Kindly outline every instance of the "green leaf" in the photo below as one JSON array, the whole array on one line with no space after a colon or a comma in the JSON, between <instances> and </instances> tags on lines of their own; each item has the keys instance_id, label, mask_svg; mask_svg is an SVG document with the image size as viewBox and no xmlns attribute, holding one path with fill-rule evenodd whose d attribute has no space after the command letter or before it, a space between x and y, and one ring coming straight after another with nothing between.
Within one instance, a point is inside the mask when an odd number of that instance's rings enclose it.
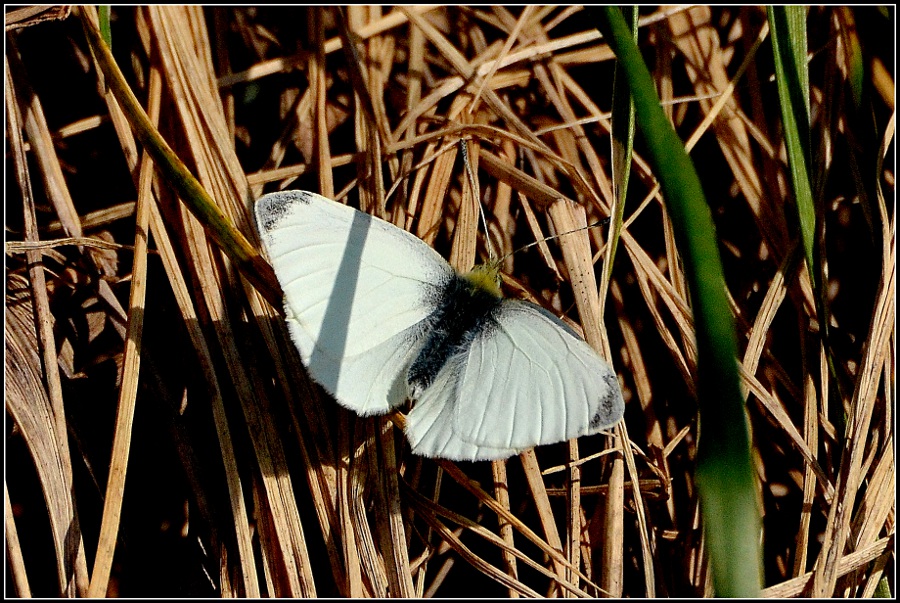
<instances>
[{"instance_id":1,"label":"green leaf","mask_svg":"<svg viewBox=\"0 0 900 603\"><path fill-rule=\"evenodd\" d=\"M759 597L761 578L760 521L748 430L737 370L737 344L713 222L696 170L661 107L653 81L620 11L614 7L597 8L600 30L616 55L622 74L626 76L635 105L637 124L647 141L649 155L662 189L688 279L695 321L698 355L697 391L701 422L696 477L714 584L718 596Z\"/></svg>"}]
</instances>

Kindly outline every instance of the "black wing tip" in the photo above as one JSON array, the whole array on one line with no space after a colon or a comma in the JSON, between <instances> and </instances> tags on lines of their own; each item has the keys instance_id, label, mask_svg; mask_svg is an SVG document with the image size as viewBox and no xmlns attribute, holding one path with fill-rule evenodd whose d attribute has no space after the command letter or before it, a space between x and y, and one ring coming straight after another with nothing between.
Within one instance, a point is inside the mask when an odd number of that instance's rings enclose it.
<instances>
[{"instance_id":1,"label":"black wing tip","mask_svg":"<svg viewBox=\"0 0 900 603\"><path fill-rule=\"evenodd\" d=\"M262 211L283 211L287 208L296 203L310 204L318 195L314 193L300 190L286 190L269 193L257 200L256 205L256 210L258 214Z\"/></svg>"},{"instance_id":2,"label":"black wing tip","mask_svg":"<svg viewBox=\"0 0 900 603\"><path fill-rule=\"evenodd\" d=\"M611 373L603 378L609 387L600 400L598 409L590 421L590 429L594 432L609 428L613 426L621 420L624 414L625 405L623 396L617 378Z\"/></svg>"},{"instance_id":3,"label":"black wing tip","mask_svg":"<svg viewBox=\"0 0 900 603\"><path fill-rule=\"evenodd\" d=\"M309 204L314 200L315 194L306 191L294 190L271 192L258 199L255 205L255 211L258 227L261 232L268 232L275 228L285 215L289 213L296 203Z\"/></svg>"}]
</instances>

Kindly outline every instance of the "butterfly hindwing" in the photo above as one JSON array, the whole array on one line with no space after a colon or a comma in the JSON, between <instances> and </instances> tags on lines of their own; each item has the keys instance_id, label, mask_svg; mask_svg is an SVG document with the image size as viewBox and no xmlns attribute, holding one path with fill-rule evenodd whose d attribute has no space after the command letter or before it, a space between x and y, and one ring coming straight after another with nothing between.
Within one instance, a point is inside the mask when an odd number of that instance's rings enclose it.
<instances>
[{"instance_id":1,"label":"butterfly hindwing","mask_svg":"<svg viewBox=\"0 0 900 603\"><path fill-rule=\"evenodd\" d=\"M455 436L464 441L499 449L521 449L562 441L597 432L615 424L622 416L624 404L615 374L592 348L556 317L538 306L525 302L505 300L492 323L475 336L469 349L465 369L459 377L455 417L452 423Z\"/></svg>"},{"instance_id":2,"label":"butterfly hindwing","mask_svg":"<svg viewBox=\"0 0 900 603\"><path fill-rule=\"evenodd\" d=\"M614 373L592 348L552 314L530 303L504 300L493 316L473 338L467 350L456 356L444 366L431 386L423 391L408 418L406 433L415 454L457 460L489 460L505 458L534 446L558 442L597 432L613 425L622 417L624 402Z\"/></svg>"},{"instance_id":3,"label":"butterfly hindwing","mask_svg":"<svg viewBox=\"0 0 900 603\"><path fill-rule=\"evenodd\" d=\"M461 439L452 427L454 423L459 404L458 392L461 374L465 371L465 355L458 355L449 361L438 374L432 385L423 391L407 418L406 435L415 454L426 457L468 461L504 459L518 453L516 449L496 448Z\"/></svg>"}]
</instances>

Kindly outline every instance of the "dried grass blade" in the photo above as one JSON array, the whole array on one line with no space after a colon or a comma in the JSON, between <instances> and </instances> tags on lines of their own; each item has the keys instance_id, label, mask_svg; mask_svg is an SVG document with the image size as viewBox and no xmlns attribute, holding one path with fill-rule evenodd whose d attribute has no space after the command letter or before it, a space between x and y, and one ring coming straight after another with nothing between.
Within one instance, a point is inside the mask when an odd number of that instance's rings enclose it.
<instances>
[{"instance_id":1,"label":"dried grass blade","mask_svg":"<svg viewBox=\"0 0 900 603\"><path fill-rule=\"evenodd\" d=\"M225 279L216 269L220 265L195 222L187 218L185 227L196 276L200 281L205 303L240 401L253 438L266 495L257 499L267 503L274 531L272 543L280 551L271 558L279 560L279 565L270 568L277 578L273 583L291 593L313 595L315 590L301 524L279 440L272 431L273 427L267 402L259 393L265 390L255 374L249 373L235 342L235 335L225 312L227 301L222 295ZM196 74L210 73L211 62L198 55L189 42L193 40L195 46L204 47L203 23L194 10L148 8L148 15L175 98L180 117L187 125L188 140L198 171L228 212L242 224L248 221L242 201L248 189L228 136L222 113L212 110L220 105L213 88L212 77L198 78ZM254 316L264 315L255 292L249 292Z\"/></svg>"},{"instance_id":2,"label":"dried grass blade","mask_svg":"<svg viewBox=\"0 0 900 603\"><path fill-rule=\"evenodd\" d=\"M461 53L435 28L421 16L401 6L400 10L404 12L411 23L423 30L426 37L437 47L439 51L454 67L464 79L471 80L476 72ZM532 132L504 102L493 91L489 90L484 95L487 104L522 136L529 140L546 152L550 152L549 148L538 138Z\"/></svg>"},{"instance_id":3,"label":"dried grass blade","mask_svg":"<svg viewBox=\"0 0 900 603\"><path fill-rule=\"evenodd\" d=\"M478 102L486 85L493 77L495 73L500 66L502 61L507 55L519 36L523 28L528 22L535 7L533 6L525 6L516 23L512 31L509 35L497 58L493 63L490 70L484 76L469 106L468 111L471 114Z\"/></svg>"},{"instance_id":4,"label":"dried grass blade","mask_svg":"<svg viewBox=\"0 0 900 603\"><path fill-rule=\"evenodd\" d=\"M486 506L512 526L530 541L537 546L555 562L563 568L570 567L567 560L560 552L560 548L554 548L541 538L519 519L504 508L492 497L480 487L480 485L471 480L454 464L448 461L439 461L440 465L446 473L460 485L471 493ZM583 580L589 581L586 576L580 575ZM576 570L578 568L570 568Z\"/></svg>"},{"instance_id":5,"label":"dried grass blade","mask_svg":"<svg viewBox=\"0 0 900 603\"><path fill-rule=\"evenodd\" d=\"M331 159L328 138L326 114L326 75L323 15L324 7L312 7L309 23L310 38L313 42L314 51L310 56L307 67L309 76L310 92L314 102L313 118L315 135L314 139L315 161L318 165L319 193L328 198L334 198L335 194L332 174L328 167Z\"/></svg>"},{"instance_id":6,"label":"dried grass blade","mask_svg":"<svg viewBox=\"0 0 900 603\"><path fill-rule=\"evenodd\" d=\"M134 260L129 301L127 334L124 353L121 384L117 409L116 422L97 553L88 596L101 597L106 594L119 527L130 448L139 377L145 308L147 269L147 254L150 214L150 206L153 202L151 186L154 166L149 154L145 150L140 167L134 249ZM153 69L150 77L148 114L152 124L158 124L159 118L162 81L158 70Z\"/></svg>"},{"instance_id":7,"label":"dried grass blade","mask_svg":"<svg viewBox=\"0 0 900 603\"><path fill-rule=\"evenodd\" d=\"M382 432L380 452L380 459L374 475L377 493L382 506L382 513L377 515L384 520L385 526L379 530L381 538L381 546L384 553L386 569L392 595L406 598L415 597L415 589L412 583L412 576L409 564L409 555L401 510L399 494L398 473L393 433L390 428Z\"/></svg>"},{"instance_id":8,"label":"dried grass blade","mask_svg":"<svg viewBox=\"0 0 900 603\"><path fill-rule=\"evenodd\" d=\"M841 456L840 472L835 489L835 497L829 510L828 519L821 550L816 563L811 595L820 597L833 595L839 574L839 558L845 548L855 501L864 476L859 473L870 430L870 425L882 372L880 368L889 353L888 341L893 336L895 327L894 286L896 270L895 248L892 244L890 261L885 267L888 273L882 282L875 306L867 340L866 353L861 364L851 406L852 412L847 427L847 434Z\"/></svg>"},{"instance_id":9,"label":"dried grass blade","mask_svg":"<svg viewBox=\"0 0 900 603\"><path fill-rule=\"evenodd\" d=\"M151 230L185 327L200 365L202 375L210 391L210 403L223 462L238 550L238 555L245 596L258 597L260 593L255 564L249 520L249 511L246 507L243 487L224 405L222 388L211 353L194 306L194 300L179 266L175 251L157 206L153 204L151 208Z\"/></svg>"},{"instance_id":10,"label":"dried grass blade","mask_svg":"<svg viewBox=\"0 0 900 603\"><path fill-rule=\"evenodd\" d=\"M22 370L24 382L14 379L10 383L21 387L8 392L6 399L7 409L22 431L33 457L45 494L53 538L59 594L68 596L83 595L87 592L89 579L80 531L73 538L70 529L79 525L73 496L71 455L68 444L64 405L52 319L41 255L38 251L28 251L30 293L26 293L24 283L20 281L15 288L13 278L8 284L7 302L16 297L15 289L20 288L18 298L32 302L7 308L7 319L18 318L18 334L6 333L6 366ZM22 136L22 115L9 61L14 52L7 56L5 84L7 131L16 179L24 201L25 239L30 242L38 241L36 212ZM18 312L26 313L30 305L33 316L30 321ZM10 322L6 322L4 330L11 330Z\"/></svg>"},{"instance_id":11,"label":"dried grass blade","mask_svg":"<svg viewBox=\"0 0 900 603\"><path fill-rule=\"evenodd\" d=\"M476 263L477 251L477 239L479 228L480 204L480 192L474 188L478 182L470 183L468 178L464 176L459 210L457 214L449 260L450 264L458 271L466 272L472 269ZM470 168L473 174L477 172L479 151L479 145L474 143L468 144L463 142L468 150L463 155L463 163L470 162ZM497 258L490 258L492 262Z\"/></svg>"},{"instance_id":12,"label":"dried grass blade","mask_svg":"<svg viewBox=\"0 0 900 603\"><path fill-rule=\"evenodd\" d=\"M211 200L207 193L150 124L144 111L125 81L109 50L101 40L95 26L84 16L82 21L86 35L100 67L111 86L145 148L149 149L155 160L169 176L169 182L179 191L182 198L192 202L196 200L198 205L191 205L191 210L196 211L211 228L210 232L222 248L227 250L239 264L249 263L250 267L243 271L246 276L269 300L276 304L280 297L277 281L270 266L260 258L258 253L233 227Z\"/></svg>"},{"instance_id":13,"label":"dried grass blade","mask_svg":"<svg viewBox=\"0 0 900 603\"><path fill-rule=\"evenodd\" d=\"M560 579L559 575L533 560L507 541L477 522L452 511L424 497L413 490L404 482L405 487L411 503L418 513L427 521L438 521L437 517L444 517L501 549L501 552L508 554L521 561L533 569L539 572L561 587L568 594L572 594L582 597L588 596L587 592L579 588L571 582ZM599 587L582 574L577 572L573 566L567 568L586 581L591 588L599 590ZM458 534L459 530L453 533ZM510 577L515 580L515 576Z\"/></svg>"},{"instance_id":14,"label":"dried grass blade","mask_svg":"<svg viewBox=\"0 0 900 603\"><path fill-rule=\"evenodd\" d=\"M531 495L541 523L547 544L561 556L564 550L547 493L543 478L534 450L522 452L519 457L522 463ZM577 569L570 564L567 558L565 564L554 562L554 570L559 580L566 581L567 569Z\"/></svg>"},{"instance_id":15,"label":"dried grass blade","mask_svg":"<svg viewBox=\"0 0 900 603\"><path fill-rule=\"evenodd\" d=\"M859 550L841 557L836 568L837 576L843 576L862 567L867 564L884 556L892 556L894 548L895 537L893 534L882 538L871 544ZM801 576L788 580L779 584L765 588L761 592L761 596L767 598L782 598L806 596L814 580L814 572L808 572Z\"/></svg>"},{"instance_id":16,"label":"dried grass blade","mask_svg":"<svg viewBox=\"0 0 900 603\"><path fill-rule=\"evenodd\" d=\"M358 484L360 472L355 464L359 462L358 457L351 453L351 435L349 429L339 429L338 440L338 448L341 453L336 472L336 494L339 519L335 536L340 536L343 575L336 576L339 588L343 588L346 596L353 598L363 597L364 591L362 580L361 555L357 547L357 528L362 527L367 533L368 527L364 520L360 523L354 522L354 515L361 502L356 497L360 494Z\"/></svg>"},{"instance_id":17,"label":"dried grass blade","mask_svg":"<svg viewBox=\"0 0 900 603\"><path fill-rule=\"evenodd\" d=\"M498 504L508 510L510 509L509 488L505 461L492 461L491 465L494 484L494 494ZM499 531L505 545L511 549L515 547L513 536L513 527L500 516L499 521ZM503 549L501 553L508 575L513 579L518 579L516 558L510 551ZM518 592L514 589L509 589L509 598L518 598Z\"/></svg>"},{"instance_id":18,"label":"dried grass blade","mask_svg":"<svg viewBox=\"0 0 900 603\"><path fill-rule=\"evenodd\" d=\"M5 506L4 521L10 577L12 584L12 590L19 598L31 598L32 594L29 584L14 514L9 498L7 483L4 484Z\"/></svg>"},{"instance_id":19,"label":"dried grass blade","mask_svg":"<svg viewBox=\"0 0 900 603\"><path fill-rule=\"evenodd\" d=\"M457 154L457 147L453 145L437 157L432 168L432 173L427 185L424 197L422 201L416 235L427 243L432 244L436 238L443 219L449 184Z\"/></svg>"}]
</instances>

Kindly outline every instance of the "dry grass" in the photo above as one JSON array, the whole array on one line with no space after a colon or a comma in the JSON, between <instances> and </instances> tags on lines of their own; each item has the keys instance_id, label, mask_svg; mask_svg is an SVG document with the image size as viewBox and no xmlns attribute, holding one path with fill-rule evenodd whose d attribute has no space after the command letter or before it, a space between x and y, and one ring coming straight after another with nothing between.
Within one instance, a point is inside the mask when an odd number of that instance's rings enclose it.
<instances>
[{"instance_id":1,"label":"dry grass","mask_svg":"<svg viewBox=\"0 0 900 603\"><path fill-rule=\"evenodd\" d=\"M674 238L638 139L621 241L610 279L601 270L606 228L555 240L509 257L504 266L507 295L528 298L572 320L617 369L629 408L614 433L527 452L506 462L460 464L417 458L388 418L359 419L327 399L305 376L276 310L242 278L142 155L123 114L97 75L78 20L40 13L7 15L7 151L6 454L7 595L277 596L699 596L712 594L693 474L698 436L693 325ZM459 137L467 137L492 240L500 253L610 215L609 110L613 56L578 7L351 8L347 24L361 39L354 54L343 53L335 9L125 8L113 11L113 48L119 64L164 137L240 230L255 241L248 207L263 192L289 186L350 202L414 232L464 270L485 257L484 234L456 150ZM792 216L763 9L643 10L641 41L676 129L691 149L716 221L739 337L761 504L766 595L871 596L881 584L894 593L894 470L895 318L893 13L814 8L809 15L815 187L833 341L822 347L811 283ZM851 49L862 40L866 64L860 110L850 94Z\"/></svg>"}]
</instances>

